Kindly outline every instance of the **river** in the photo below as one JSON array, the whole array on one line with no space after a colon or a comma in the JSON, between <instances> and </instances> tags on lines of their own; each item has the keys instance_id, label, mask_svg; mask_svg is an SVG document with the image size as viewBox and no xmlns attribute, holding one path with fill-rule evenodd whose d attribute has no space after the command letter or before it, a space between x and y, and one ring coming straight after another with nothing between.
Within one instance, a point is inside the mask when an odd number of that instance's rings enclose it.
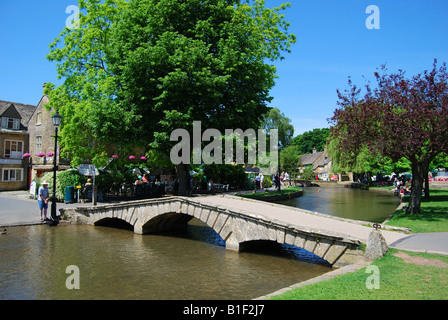
<instances>
[{"instance_id":1,"label":"river","mask_svg":"<svg viewBox=\"0 0 448 320\"><path fill-rule=\"evenodd\" d=\"M0 299L150 299L154 300L225 299L250 299L270 293L284 287L324 274L333 269L319 259L303 250L288 246L255 252L226 252L223 240L210 228L194 218L185 232L153 235L138 235L128 230L105 227L63 224L51 228L44 225L8 228L7 235L0 236ZM305 191L305 196L293 201L311 202L322 206L322 195L326 193L337 208L340 204L335 189ZM79 290L67 290L66 281L72 274L66 272L66 268L73 265L79 268ZM373 196L369 203L361 202L357 206L370 209L375 201L385 202L377 197L376 192L363 191ZM347 193L353 193L352 199L359 199L358 190L345 189ZM318 211L325 208L317 206L313 210ZM391 205L389 213L398 205ZM388 199L394 203L393 196ZM380 211L387 210L381 207Z\"/></svg>"},{"instance_id":2,"label":"river","mask_svg":"<svg viewBox=\"0 0 448 320\"><path fill-rule=\"evenodd\" d=\"M304 196L301 197L279 202L278 203L339 217L350 219L374 222L380 223L387 219L395 210L400 205L400 200L389 193L381 190L367 190L344 188L331 188L310 187L304 188Z\"/></svg>"}]
</instances>

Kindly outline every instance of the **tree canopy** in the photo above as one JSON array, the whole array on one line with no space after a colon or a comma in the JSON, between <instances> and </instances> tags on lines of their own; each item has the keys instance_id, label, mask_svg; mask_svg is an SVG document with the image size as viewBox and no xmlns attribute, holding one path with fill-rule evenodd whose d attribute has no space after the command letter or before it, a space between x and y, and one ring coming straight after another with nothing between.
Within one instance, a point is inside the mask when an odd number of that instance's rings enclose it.
<instances>
[{"instance_id":1,"label":"tree canopy","mask_svg":"<svg viewBox=\"0 0 448 320\"><path fill-rule=\"evenodd\" d=\"M264 0L245 1L239 0L129 0L84 0L79 2L81 10L79 28L65 29L52 45L48 60L57 62L58 77L64 79L64 84L58 87L48 84L46 92L50 98L49 107L58 108L63 117L62 134L62 146L76 162L84 158L91 158L99 163L107 157L107 147L111 144L126 146L136 146L167 153L172 145L169 134L175 129L185 129L192 132L192 121L202 121L202 127L223 130L227 128L258 128L271 100L269 93L274 84L276 69L270 62L283 59L282 53L290 51L291 44L295 42L295 36L287 32L289 24L281 13L290 4L284 4L272 9L266 8ZM185 183L187 167L178 166L177 170L182 170L181 178ZM94 141L93 146L85 141Z\"/></svg>"},{"instance_id":2,"label":"tree canopy","mask_svg":"<svg viewBox=\"0 0 448 320\"><path fill-rule=\"evenodd\" d=\"M323 151L325 146L327 145L327 141L329 137L330 132L330 128L315 128L315 129L305 132L293 138L292 144L296 146L299 150L299 154L307 154L312 153L314 148L316 148L316 151L319 152Z\"/></svg>"},{"instance_id":3,"label":"tree canopy","mask_svg":"<svg viewBox=\"0 0 448 320\"><path fill-rule=\"evenodd\" d=\"M262 123L261 128L266 130L268 134L270 129L277 129L278 131L279 149L281 150L287 147L291 144L294 133L294 127L291 123L291 119L285 116L285 114L281 112L278 108L271 108L266 114L264 118Z\"/></svg>"},{"instance_id":4,"label":"tree canopy","mask_svg":"<svg viewBox=\"0 0 448 320\"><path fill-rule=\"evenodd\" d=\"M383 66L382 73L376 72L375 76L378 84L377 88L372 89L368 83L366 93L361 97L361 90L349 81L349 88L343 93L339 92L339 107L331 120L334 125L331 132L332 136L337 138L337 147L340 151L338 160L343 163L352 164L356 161L356 157L365 149L371 153L383 157L388 157L394 162L404 157L411 163L412 175L412 190L407 212L412 213L420 213L420 205L424 179L427 179L429 165L436 156L442 152L446 152L448 148L448 140L445 135L448 130L448 75L445 63L439 68L435 60L432 71L425 71L410 78L406 77L404 71L400 70L396 73L387 73L387 69Z\"/></svg>"}]
</instances>

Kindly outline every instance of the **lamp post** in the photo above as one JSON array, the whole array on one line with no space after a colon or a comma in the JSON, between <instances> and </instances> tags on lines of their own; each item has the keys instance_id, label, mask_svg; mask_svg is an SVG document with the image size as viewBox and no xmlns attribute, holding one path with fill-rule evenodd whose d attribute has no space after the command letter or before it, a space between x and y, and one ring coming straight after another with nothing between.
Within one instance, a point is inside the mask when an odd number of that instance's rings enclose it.
<instances>
[{"instance_id":1,"label":"lamp post","mask_svg":"<svg viewBox=\"0 0 448 320\"><path fill-rule=\"evenodd\" d=\"M58 221L57 222L56 209L56 185L57 163L57 151L58 133L58 129L61 123L62 117L57 110L55 114L52 117L53 124L55 128L55 139L54 154L53 181L53 196L51 208L51 212L52 224L49 225L57 225Z\"/></svg>"}]
</instances>

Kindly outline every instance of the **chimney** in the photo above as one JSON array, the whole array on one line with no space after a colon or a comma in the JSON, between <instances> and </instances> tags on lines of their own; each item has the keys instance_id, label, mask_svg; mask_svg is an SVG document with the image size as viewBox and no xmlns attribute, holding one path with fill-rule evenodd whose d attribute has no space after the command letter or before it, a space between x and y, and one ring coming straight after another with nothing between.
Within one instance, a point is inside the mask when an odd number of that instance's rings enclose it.
<instances>
[{"instance_id":1,"label":"chimney","mask_svg":"<svg viewBox=\"0 0 448 320\"><path fill-rule=\"evenodd\" d=\"M317 153L317 150L314 146L313 150L313 154Z\"/></svg>"}]
</instances>

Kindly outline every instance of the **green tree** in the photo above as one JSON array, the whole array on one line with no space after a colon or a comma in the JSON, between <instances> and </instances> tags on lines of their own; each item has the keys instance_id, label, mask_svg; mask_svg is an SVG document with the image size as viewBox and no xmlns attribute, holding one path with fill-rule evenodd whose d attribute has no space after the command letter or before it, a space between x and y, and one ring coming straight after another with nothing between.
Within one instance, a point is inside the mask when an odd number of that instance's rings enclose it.
<instances>
[{"instance_id":1,"label":"green tree","mask_svg":"<svg viewBox=\"0 0 448 320\"><path fill-rule=\"evenodd\" d=\"M285 3L274 9L266 9L264 0L247 1L231 0L206 1L198 0L132 0L128 2L117 0L87 0L79 2L82 10L79 29L65 29L53 45L48 59L58 62L58 75L66 81L58 88L51 87L48 91L55 100L51 106L60 108L64 121L61 134L63 146L80 158L86 155L98 158L104 157L107 144L138 145L168 153L174 143L170 141L170 133L175 129L185 129L191 133L193 120L202 121L202 128L215 128L222 131L227 128L258 128L270 101L269 90L273 87L277 69L269 62L284 58L282 52L289 52L291 44L295 42L295 36L287 32L289 25L280 12L290 5ZM176 166L180 182L179 194L185 194L188 169L190 165L184 163ZM78 146L82 146L82 137L74 137L75 131L86 138L95 139L94 148L85 148L85 152L78 151ZM63 48L57 47L62 42Z\"/></svg>"},{"instance_id":2,"label":"green tree","mask_svg":"<svg viewBox=\"0 0 448 320\"><path fill-rule=\"evenodd\" d=\"M287 172L292 176L290 177L294 177L299 173L298 168L300 165L300 154L297 147L293 145L291 145L281 150L280 155L280 162L282 169L283 170Z\"/></svg>"},{"instance_id":3,"label":"green tree","mask_svg":"<svg viewBox=\"0 0 448 320\"><path fill-rule=\"evenodd\" d=\"M269 137L269 129L277 129L278 131L279 149L282 150L287 147L291 144L294 133L294 127L291 123L291 119L285 116L285 114L281 112L278 108L271 108L266 115L263 120L261 128L266 130Z\"/></svg>"},{"instance_id":4,"label":"green tree","mask_svg":"<svg viewBox=\"0 0 448 320\"><path fill-rule=\"evenodd\" d=\"M307 154L312 153L314 148L319 152L324 150L324 148L327 144L327 141L329 137L330 132L329 128L318 128L308 131L295 137L292 142L293 145L297 146L300 154Z\"/></svg>"},{"instance_id":5,"label":"green tree","mask_svg":"<svg viewBox=\"0 0 448 320\"><path fill-rule=\"evenodd\" d=\"M140 118L131 111L116 102L119 86L114 75L110 69L108 58L110 51L110 41L114 24L120 20L120 16L126 5L126 1L122 0L105 1L95 0L79 0L79 6L81 11L79 28L64 28L59 37L50 46L50 52L47 56L48 61L57 62L58 79L64 79L64 83L57 87L53 83L48 83L44 91L49 97L48 108L58 109L63 118L60 133L60 145L72 160L72 164L76 165L86 159L92 159L95 164L104 165L108 162L106 150L109 145L118 142L122 145L133 142L132 135L133 124Z\"/></svg>"},{"instance_id":6,"label":"green tree","mask_svg":"<svg viewBox=\"0 0 448 320\"><path fill-rule=\"evenodd\" d=\"M368 173L372 175L380 173L391 174L393 173L397 174L410 171L411 169L410 162L405 158L401 158L395 162L389 157L371 153L366 147L362 148L356 153L353 152L350 157L346 157L344 152L339 143L338 138L330 134L328 142L328 151L329 155L332 160L332 171L336 173L352 172L361 173Z\"/></svg>"}]
</instances>

